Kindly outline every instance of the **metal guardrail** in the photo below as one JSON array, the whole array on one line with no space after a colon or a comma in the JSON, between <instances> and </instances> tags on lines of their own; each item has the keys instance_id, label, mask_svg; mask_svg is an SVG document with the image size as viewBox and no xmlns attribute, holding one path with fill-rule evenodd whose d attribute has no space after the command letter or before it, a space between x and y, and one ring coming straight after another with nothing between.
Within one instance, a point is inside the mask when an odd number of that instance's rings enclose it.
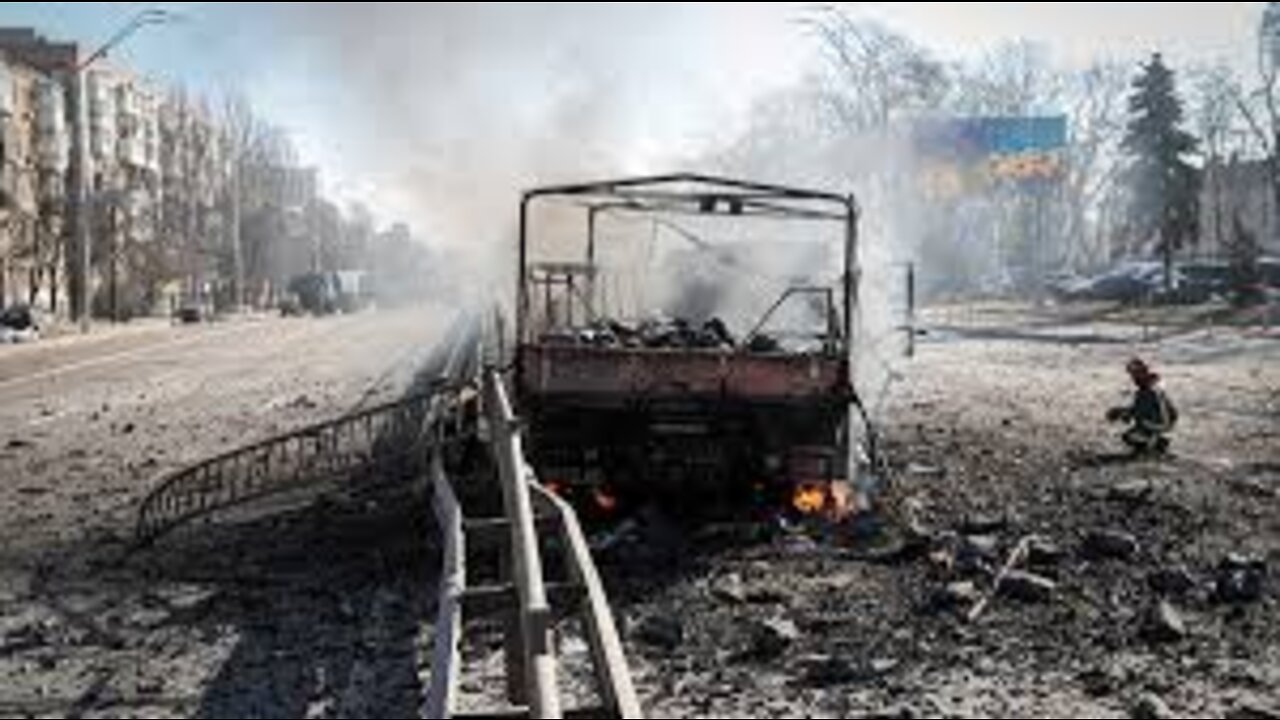
<instances>
[{"instance_id":1,"label":"metal guardrail","mask_svg":"<svg viewBox=\"0 0 1280 720\"><path fill-rule=\"evenodd\" d=\"M551 523L560 541L571 582L585 600L580 609L603 711L591 717L643 718L617 628L587 542L573 508L540 485L524 456L519 425L498 372L490 370L484 376L485 420L504 498L505 516L494 526L509 530L507 558L517 622L508 626L507 651L508 685L514 700L526 706L521 713L533 718L561 718L565 716L557 681L558 667L553 648L554 622L537 529ZM464 566L449 556L464 544L448 510L452 494L437 494L437 513L452 523L445 530L453 536L446 540L446 571L441 587L434 662L446 664L433 666L433 690L427 705L430 718L450 718L457 690L447 686L459 679L456 628L460 627L458 597L467 595Z\"/></svg>"},{"instance_id":2,"label":"metal guardrail","mask_svg":"<svg viewBox=\"0 0 1280 720\"><path fill-rule=\"evenodd\" d=\"M437 610L434 629L431 682L426 701L425 714L427 718L452 718L457 710L459 681L461 674L461 658L460 651L463 628L463 603L466 590L466 546L463 514L450 482L445 473L443 461L439 452L433 452L429 462L433 496L433 507L442 543L442 558L437 595Z\"/></svg>"},{"instance_id":3,"label":"metal guardrail","mask_svg":"<svg viewBox=\"0 0 1280 720\"><path fill-rule=\"evenodd\" d=\"M497 372L489 372L485 378L486 413L503 496L506 519L509 523L512 572L519 602L520 650L522 661L518 665L524 674L525 697L531 718L563 718L557 683L557 665L553 649L551 609L547 597L544 572L534 519L531 491L533 475L525 460L518 425Z\"/></svg>"},{"instance_id":4,"label":"metal guardrail","mask_svg":"<svg viewBox=\"0 0 1280 720\"><path fill-rule=\"evenodd\" d=\"M533 483L534 503L540 512L556 518L557 531L568 555L567 565L573 581L582 588L586 601L582 619L600 694L605 708L614 712L613 717L628 719L644 717L638 700L614 617L598 571L591 556L590 547L574 510L564 501L539 484Z\"/></svg>"},{"instance_id":5,"label":"metal guardrail","mask_svg":"<svg viewBox=\"0 0 1280 720\"><path fill-rule=\"evenodd\" d=\"M144 547L189 522L250 503L307 489L345 483L347 489L370 490L395 483L410 482L428 476L429 444L438 440L431 431L438 417L435 408L442 397L455 394L467 385L478 389L482 362L483 329L465 315L452 327L431 371L435 382L430 390L285 434L202 461L165 478L140 505L134 540Z\"/></svg>"},{"instance_id":6,"label":"metal guardrail","mask_svg":"<svg viewBox=\"0 0 1280 720\"><path fill-rule=\"evenodd\" d=\"M582 618L605 714L592 717L643 718L612 614L585 537L572 508L538 484L523 451L519 427L498 371L482 370L500 356L501 316L484 323L461 323L447 345L431 391L281 436L201 462L166 479L142 503L136 529L136 540L143 546L195 519L259 500L331 482L346 482L371 489L389 482L428 480L443 554L438 586L430 686L423 710L428 718L454 718L458 709L465 602L474 591L467 585L466 518L445 468L445 448L482 431L487 436L503 494L505 513L496 526L510 530L507 571L512 576L515 623L508 627L508 684L514 699L526 704L529 718L564 718L557 678L552 607L542 562L538 529L552 523L562 546L571 581L583 599ZM471 425L467 409L478 399L484 404L484 431ZM535 508L543 521L535 525Z\"/></svg>"},{"instance_id":7,"label":"metal guardrail","mask_svg":"<svg viewBox=\"0 0 1280 720\"><path fill-rule=\"evenodd\" d=\"M164 480L141 504L134 537L140 545L147 545L191 520L259 500L326 483L348 482L357 485L364 479L372 485L422 476L422 424L436 393L432 392L365 410L350 416L311 426L203 461Z\"/></svg>"}]
</instances>

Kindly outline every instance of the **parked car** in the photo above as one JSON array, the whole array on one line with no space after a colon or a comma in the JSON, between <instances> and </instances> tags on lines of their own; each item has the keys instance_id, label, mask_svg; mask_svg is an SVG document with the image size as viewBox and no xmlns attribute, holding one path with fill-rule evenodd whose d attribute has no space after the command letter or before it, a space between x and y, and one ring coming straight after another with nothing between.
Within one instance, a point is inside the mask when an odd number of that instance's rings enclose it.
<instances>
[{"instance_id":1,"label":"parked car","mask_svg":"<svg viewBox=\"0 0 1280 720\"><path fill-rule=\"evenodd\" d=\"M1232 291L1233 271L1229 262L1221 260L1199 260L1179 264L1179 269L1188 285L1192 285L1203 290L1211 296L1226 296Z\"/></svg>"},{"instance_id":2,"label":"parked car","mask_svg":"<svg viewBox=\"0 0 1280 720\"><path fill-rule=\"evenodd\" d=\"M40 336L40 323L34 311L28 305L16 304L0 310L0 344L10 344L28 342L38 340Z\"/></svg>"},{"instance_id":3,"label":"parked car","mask_svg":"<svg viewBox=\"0 0 1280 720\"><path fill-rule=\"evenodd\" d=\"M1259 263L1259 267L1261 272L1263 283L1272 288L1280 289L1280 258L1263 258Z\"/></svg>"},{"instance_id":4,"label":"parked car","mask_svg":"<svg viewBox=\"0 0 1280 720\"><path fill-rule=\"evenodd\" d=\"M1126 261L1100 274L1090 277L1057 276L1049 279L1049 287L1055 298L1065 302L1080 301L1115 302L1130 304L1145 302L1164 304L1197 304L1207 302L1216 296L1224 294L1230 288L1223 269L1212 264L1182 265L1174 267L1172 283L1165 283L1166 273L1163 263L1154 261Z\"/></svg>"},{"instance_id":5,"label":"parked car","mask_svg":"<svg viewBox=\"0 0 1280 720\"><path fill-rule=\"evenodd\" d=\"M1164 284L1164 268L1160 263L1129 261L1121 264L1099 275L1059 283L1054 290L1059 299L1070 301L1102 301L1132 303L1147 299Z\"/></svg>"}]
</instances>

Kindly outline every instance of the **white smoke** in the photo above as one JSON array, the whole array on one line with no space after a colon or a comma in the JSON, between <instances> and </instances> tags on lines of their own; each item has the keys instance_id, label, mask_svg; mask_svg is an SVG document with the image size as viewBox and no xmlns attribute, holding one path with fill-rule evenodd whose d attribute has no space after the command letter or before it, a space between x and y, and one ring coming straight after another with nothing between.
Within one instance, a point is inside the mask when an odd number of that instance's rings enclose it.
<instances>
[{"instance_id":1,"label":"white smoke","mask_svg":"<svg viewBox=\"0 0 1280 720\"><path fill-rule=\"evenodd\" d=\"M265 71L275 79L262 85L292 99L331 174L343 180L344 187L374 199L375 207L411 223L434 243L450 248L477 268L508 267L519 190L535 185L645 171L669 170L676 157L722 130L720 96L729 91L713 86L713 78L732 77L728 67L708 67L709 60L730 66L736 59L712 56L733 29L710 21L733 16L710 4L630 3L623 4L515 3L268 3L242 14L262 20L256 34L271 40L263 50Z\"/></svg>"},{"instance_id":2,"label":"white smoke","mask_svg":"<svg viewBox=\"0 0 1280 720\"><path fill-rule=\"evenodd\" d=\"M404 215L432 242L449 249L450 273L469 273L480 292L509 296L514 284L516 214L520 189L548 183L682 169L723 172L769 183L789 183L858 196L863 210L861 248L864 394L875 396L902 344L894 339L904 262L914 254L905 242L914 214L894 191L905 153L883 138L849 139L826 122L813 84L798 83L752 108L746 133L716 113L716 102L699 102L697 96L714 92L707 78L750 84L754 79L732 71L742 57L716 58L735 31L732 12L712 12L712 5L652 3L626 4L276 3L265 6L266 28L274 43L270 55L293 65L290 75L314 78L314 83L289 92L307 105L325 109L317 136L341 139L334 152L343 174L360 176L382 205ZM810 228L730 230L741 246L778 248L752 251L751 269L729 279L713 306L744 333L794 278L831 284L839 277L843 228L834 227L819 236L830 252L820 253L777 236L812 232ZM667 287L616 287L614 292L638 305L679 306L683 279L666 274ZM683 246L670 232L611 223L601 232L637 252L654 242ZM544 238L581 237L584 219L553 221ZM780 17L775 33L804 35ZM619 262L631 263L654 259L633 253ZM716 62L728 65L711 71L699 65Z\"/></svg>"}]
</instances>

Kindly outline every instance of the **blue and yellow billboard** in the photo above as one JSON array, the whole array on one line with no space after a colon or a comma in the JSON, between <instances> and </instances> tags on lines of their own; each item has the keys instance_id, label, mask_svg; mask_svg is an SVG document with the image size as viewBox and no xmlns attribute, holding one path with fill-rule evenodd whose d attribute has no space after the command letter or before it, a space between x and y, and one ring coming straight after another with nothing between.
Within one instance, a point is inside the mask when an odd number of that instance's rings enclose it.
<instances>
[{"instance_id":1,"label":"blue and yellow billboard","mask_svg":"<svg viewBox=\"0 0 1280 720\"><path fill-rule=\"evenodd\" d=\"M930 195L947 197L982 191L998 184L1031 184L1053 182L1061 178L1065 169L1065 149L1067 145L1067 119L1063 116L1036 116L1032 117L973 117L918 121L912 126L913 146L922 163L921 183Z\"/></svg>"}]
</instances>

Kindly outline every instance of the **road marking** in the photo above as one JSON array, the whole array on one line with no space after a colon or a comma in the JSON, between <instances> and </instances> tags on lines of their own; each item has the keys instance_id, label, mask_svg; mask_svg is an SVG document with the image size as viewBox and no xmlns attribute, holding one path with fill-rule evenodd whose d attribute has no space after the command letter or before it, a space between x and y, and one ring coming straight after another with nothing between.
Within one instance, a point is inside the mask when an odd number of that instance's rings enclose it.
<instances>
[{"instance_id":1,"label":"road marking","mask_svg":"<svg viewBox=\"0 0 1280 720\"><path fill-rule=\"evenodd\" d=\"M0 391L21 384L37 382L64 374L120 361L147 352L162 350L228 334L244 329L244 326L238 325L234 327L208 331L193 337L181 337L160 343L147 345L92 358L34 373L0 381Z\"/></svg>"}]
</instances>

